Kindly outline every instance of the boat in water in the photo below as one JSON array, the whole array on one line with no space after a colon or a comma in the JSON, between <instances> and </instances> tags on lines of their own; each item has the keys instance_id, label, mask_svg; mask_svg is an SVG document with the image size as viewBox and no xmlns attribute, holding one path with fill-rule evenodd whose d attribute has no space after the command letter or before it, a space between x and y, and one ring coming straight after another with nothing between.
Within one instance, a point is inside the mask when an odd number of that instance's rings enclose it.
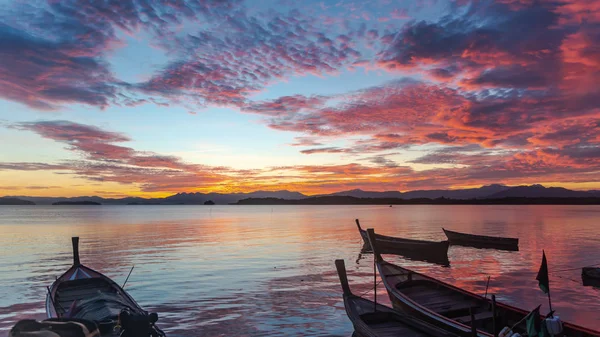
<instances>
[{"instance_id":1,"label":"boat in water","mask_svg":"<svg viewBox=\"0 0 600 337\"><path fill-rule=\"evenodd\" d=\"M391 336L414 337L457 337L457 335L448 332L440 328L397 311L385 306L355 295L351 291L348 282L344 260L336 260L335 264L343 291L344 306L348 317L352 322L355 331L353 336L358 337L384 337Z\"/></svg>"},{"instance_id":2,"label":"boat in water","mask_svg":"<svg viewBox=\"0 0 600 337\"><path fill-rule=\"evenodd\" d=\"M400 238L376 234L377 245L381 254L390 254L401 255L410 259L419 260L438 264L447 267L450 263L448 257L448 253L449 241L431 241L419 240ZM362 229L359 221L357 218L355 221L364 243L363 252L372 252L366 230Z\"/></svg>"},{"instance_id":3,"label":"boat in water","mask_svg":"<svg viewBox=\"0 0 600 337\"><path fill-rule=\"evenodd\" d=\"M462 336L473 336L472 327L477 329L476 335L480 337L496 336L502 327L511 327L516 332L526 337L524 319L530 312L505 304L496 302L484 297L433 278L387 262L380 255L376 241L374 249L376 265L394 308ZM563 323L563 336L575 337L600 337L600 332L589 329L569 323ZM371 242L375 241L375 232L369 228L368 233Z\"/></svg>"},{"instance_id":4,"label":"boat in water","mask_svg":"<svg viewBox=\"0 0 600 337\"><path fill-rule=\"evenodd\" d=\"M490 248L513 251L518 251L518 238L496 237L463 233L452 231L442 228L451 245L458 245L479 248Z\"/></svg>"},{"instance_id":5,"label":"boat in water","mask_svg":"<svg viewBox=\"0 0 600 337\"><path fill-rule=\"evenodd\" d=\"M79 237L72 237L73 251L73 264L66 272L56 279L48 289L46 300L46 312L48 318L69 319L81 319L95 322L99 327L101 336L142 337L164 337L165 335L155 324L158 319L157 313L149 313L141 308L136 302L122 287L106 276L82 264L79 257Z\"/></svg>"},{"instance_id":6,"label":"boat in water","mask_svg":"<svg viewBox=\"0 0 600 337\"><path fill-rule=\"evenodd\" d=\"M581 277L582 275L582 281L584 286L587 286L600 287L600 267L583 267Z\"/></svg>"}]
</instances>

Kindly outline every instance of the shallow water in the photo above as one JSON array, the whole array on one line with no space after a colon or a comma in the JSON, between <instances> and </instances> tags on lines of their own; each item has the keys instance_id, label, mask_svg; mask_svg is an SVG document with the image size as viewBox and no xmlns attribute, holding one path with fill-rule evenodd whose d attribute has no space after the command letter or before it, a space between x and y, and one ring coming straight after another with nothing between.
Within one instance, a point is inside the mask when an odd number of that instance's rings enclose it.
<instances>
[{"instance_id":1,"label":"shallow water","mask_svg":"<svg viewBox=\"0 0 600 337\"><path fill-rule=\"evenodd\" d=\"M437 205L387 206L180 206L0 206L0 335L5 335L16 320L26 318L44 319L45 288L72 264L70 236L80 236L81 262L123 283L132 265L136 266L125 288L145 309L159 312L161 327L171 336L350 336L353 328L345 316L334 260L338 258L345 259L353 292L360 294L372 287L372 255L359 255L362 242L353 221L359 217L364 228L374 227L379 234L434 240L446 239L440 227L461 231L520 238L520 252L511 252L451 246L449 252L450 268L389 256L387 260L406 266L475 292L484 294L487 277L491 277L489 292L497 295L498 300L529 310L543 303L542 312L547 312L547 298L539 289L535 278L544 248L549 262L553 307L562 319L595 329L600 325L600 289L582 286L579 267L600 263L600 206L443 206ZM378 299L389 302L381 284L378 288Z\"/></svg>"}]
</instances>

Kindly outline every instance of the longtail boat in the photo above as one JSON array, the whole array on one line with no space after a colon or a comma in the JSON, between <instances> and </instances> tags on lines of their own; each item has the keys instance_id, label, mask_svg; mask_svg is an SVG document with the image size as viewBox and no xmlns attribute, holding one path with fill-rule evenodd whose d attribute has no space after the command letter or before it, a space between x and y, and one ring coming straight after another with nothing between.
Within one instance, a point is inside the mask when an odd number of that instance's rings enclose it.
<instances>
[{"instance_id":1,"label":"longtail boat","mask_svg":"<svg viewBox=\"0 0 600 337\"><path fill-rule=\"evenodd\" d=\"M397 311L385 306L355 295L351 291L349 286L345 267L344 260L336 260L335 262L338 274L343 291L344 304L346 312L354 327L355 332L353 336L360 337L386 337L391 336L414 337L456 337L456 335L448 332L440 328Z\"/></svg>"},{"instance_id":2,"label":"longtail boat","mask_svg":"<svg viewBox=\"0 0 600 337\"><path fill-rule=\"evenodd\" d=\"M81 319L95 322L99 327L102 336L142 337L164 337L165 335L155 324L158 319L156 313L150 314L141 308L136 302L122 287L106 276L82 264L79 257L79 237L72 237L73 251L73 264L66 272L56 279L48 289L46 300L46 310L48 318L70 319Z\"/></svg>"},{"instance_id":3,"label":"longtail boat","mask_svg":"<svg viewBox=\"0 0 600 337\"><path fill-rule=\"evenodd\" d=\"M582 270L582 274L581 274L584 287L585 286L589 286L600 287L600 267L583 267Z\"/></svg>"},{"instance_id":4,"label":"longtail boat","mask_svg":"<svg viewBox=\"0 0 600 337\"><path fill-rule=\"evenodd\" d=\"M376 238L379 250L383 254L392 254L401 255L411 259L426 261L446 266L450 265L447 252L448 253L449 241L431 241L419 240L400 238L376 234ZM364 242L363 251L372 251L366 231L362 229L359 221L357 218L355 221L361 236Z\"/></svg>"},{"instance_id":5,"label":"longtail boat","mask_svg":"<svg viewBox=\"0 0 600 337\"><path fill-rule=\"evenodd\" d=\"M380 255L375 238L375 234L372 229L368 229L368 235L371 243L375 242L374 253L377 268L394 308L462 336L474 336L470 327L476 327L478 337L487 337L494 336L505 326L512 327L514 331L526 335L524 318L530 312L505 304L496 302L471 292L453 286L433 278L387 262ZM565 322L563 328L563 335L570 337L600 337L600 332Z\"/></svg>"},{"instance_id":6,"label":"longtail boat","mask_svg":"<svg viewBox=\"0 0 600 337\"><path fill-rule=\"evenodd\" d=\"M518 251L518 238L496 237L463 233L452 231L442 228L451 245L459 245L480 248L492 248L513 251Z\"/></svg>"}]
</instances>

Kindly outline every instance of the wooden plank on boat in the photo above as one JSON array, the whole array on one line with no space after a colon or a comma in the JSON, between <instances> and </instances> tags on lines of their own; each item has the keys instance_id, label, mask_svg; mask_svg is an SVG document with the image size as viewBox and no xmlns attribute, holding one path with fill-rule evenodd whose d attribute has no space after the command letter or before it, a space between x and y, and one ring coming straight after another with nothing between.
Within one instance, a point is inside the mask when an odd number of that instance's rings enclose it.
<instances>
[{"instance_id":1,"label":"wooden plank on boat","mask_svg":"<svg viewBox=\"0 0 600 337\"><path fill-rule=\"evenodd\" d=\"M493 317L493 313L490 311L486 311L478 313L477 313L473 315L475 321L490 319ZM453 317L454 320L464 323L470 323L472 318L471 319L471 315L467 315L465 316L457 317Z\"/></svg>"}]
</instances>

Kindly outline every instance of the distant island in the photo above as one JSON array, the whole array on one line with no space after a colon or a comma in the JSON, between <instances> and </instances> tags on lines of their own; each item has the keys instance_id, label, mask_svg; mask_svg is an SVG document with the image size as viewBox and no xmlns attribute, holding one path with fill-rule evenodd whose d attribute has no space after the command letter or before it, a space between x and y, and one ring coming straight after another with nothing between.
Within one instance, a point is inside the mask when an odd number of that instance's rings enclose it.
<instances>
[{"instance_id":1,"label":"distant island","mask_svg":"<svg viewBox=\"0 0 600 337\"><path fill-rule=\"evenodd\" d=\"M105 198L96 196L56 197L5 196L7 198L14 198L35 203L37 205L49 205L66 202L73 204L80 204L80 202L94 202L104 205L199 205L258 204L292 204L297 201L301 204L413 204L421 203L438 204L492 204L500 202L519 204L532 204L536 203L557 204L595 204L594 198L600 198L600 190L590 190L586 191L572 190L560 187L547 187L537 184L533 185L511 186L499 184L492 184L474 188L400 191L368 191L357 189L310 196L297 192L284 190L272 191L258 191L246 193L204 193L198 192L184 193L177 193L170 196L157 198L126 197L118 198ZM318 198L336 198L338 197L351 197L359 199L379 199L375 201L357 201L353 199L314 199ZM499 199L504 201L480 201L478 200ZM527 198L527 200L513 199L509 198ZM249 199L256 200L265 199L260 201L245 201Z\"/></svg>"},{"instance_id":2,"label":"distant island","mask_svg":"<svg viewBox=\"0 0 600 337\"><path fill-rule=\"evenodd\" d=\"M551 197L540 197L536 198L518 197L509 197L490 199L460 199L438 198L434 199L426 198L405 199L395 198L359 198L348 196L326 196L322 197L316 197L297 200L292 200L273 198L250 198L241 200L233 205L391 205L478 205L600 205L600 197L565 198Z\"/></svg>"},{"instance_id":3,"label":"distant island","mask_svg":"<svg viewBox=\"0 0 600 337\"><path fill-rule=\"evenodd\" d=\"M59 202L55 202L51 204L53 205L102 205L102 204L97 202L91 201L61 201Z\"/></svg>"},{"instance_id":4,"label":"distant island","mask_svg":"<svg viewBox=\"0 0 600 337\"><path fill-rule=\"evenodd\" d=\"M19 199L18 198L2 197L0 199L0 205L35 205L35 203L31 201Z\"/></svg>"},{"instance_id":5,"label":"distant island","mask_svg":"<svg viewBox=\"0 0 600 337\"><path fill-rule=\"evenodd\" d=\"M161 203L157 202L129 202L131 203L127 203L127 205L161 205Z\"/></svg>"}]
</instances>

